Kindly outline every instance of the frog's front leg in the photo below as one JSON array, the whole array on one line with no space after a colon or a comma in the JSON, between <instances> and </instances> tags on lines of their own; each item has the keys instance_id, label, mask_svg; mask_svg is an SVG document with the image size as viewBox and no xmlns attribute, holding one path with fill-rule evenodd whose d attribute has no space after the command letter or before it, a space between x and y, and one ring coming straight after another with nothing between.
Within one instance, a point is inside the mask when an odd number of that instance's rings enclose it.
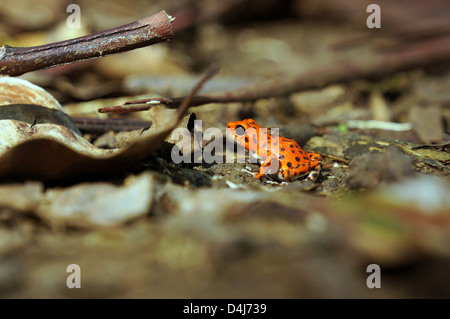
<instances>
[{"instance_id":1,"label":"frog's front leg","mask_svg":"<svg viewBox=\"0 0 450 319\"><path fill-rule=\"evenodd\" d=\"M246 165L241 171L245 172L253 176L254 178L257 173L253 171L249 165ZM260 159L255 152L250 151L249 154L249 155L251 158L252 159L257 160L259 163ZM250 160L248 160L247 163L252 163L252 161Z\"/></svg>"},{"instance_id":2,"label":"frog's front leg","mask_svg":"<svg viewBox=\"0 0 450 319\"><path fill-rule=\"evenodd\" d=\"M247 166L240 171L245 172L253 176L254 178L257 173L253 172L249 166L247 165L245 165Z\"/></svg>"},{"instance_id":3,"label":"frog's front leg","mask_svg":"<svg viewBox=\"0 0 450 319\"><path fill-rule=\"evenodd\" d=\"M278 159L273 157L267 157L263 162L260 167L258 171L255 175L255 179L256 178L260 180L265 175L270 174L268 175L274 174L279 170L280 164Z\"/></svg>"}]
</instances>

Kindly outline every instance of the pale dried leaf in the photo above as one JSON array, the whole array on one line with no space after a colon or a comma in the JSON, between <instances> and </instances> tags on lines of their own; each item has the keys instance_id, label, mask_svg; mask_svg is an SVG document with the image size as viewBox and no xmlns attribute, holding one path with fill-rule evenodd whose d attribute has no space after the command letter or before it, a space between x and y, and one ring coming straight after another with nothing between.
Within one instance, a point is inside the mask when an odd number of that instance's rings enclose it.
<instances>
[{"instance_id":1,"label":"pale dried leaf","mask_svg":"<svg viewBox=\"0 0 450 319\"><path fill-rule=\"evenodd\" d=\"M137 177L129 177L122 186L115 186L109 183L84 183L62 189L52 189L47 191L45 195L45 200L39 207L36 213L42 218L51 222L62 222L66 225L77 226L111 226L118 225L127 221L146 214L149 212L153 199L154 177L149 173L144 173Z\"/></svg>"},{"instance_id":2,"label":"pale dried leaf","mask_svg":"<svg viewBox=\"0 0 450 319\"><path fill-rule=\"evenodd\" d=\"M28 182L23 184L8 184L0 186L0 207L6 207L11 208L18 211L31 211L37 204L41 200L43 193L43 185L38 182Z\"/></svg>"}]
</instances>

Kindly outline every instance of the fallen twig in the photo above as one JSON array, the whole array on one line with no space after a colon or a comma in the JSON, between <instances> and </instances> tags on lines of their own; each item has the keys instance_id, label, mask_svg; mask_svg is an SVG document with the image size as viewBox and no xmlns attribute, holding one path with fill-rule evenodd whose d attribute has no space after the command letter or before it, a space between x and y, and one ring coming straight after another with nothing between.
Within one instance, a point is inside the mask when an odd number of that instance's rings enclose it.
<instances>
[{"instance_id":1,"label":"fallen twig","mask_svg":"<svg viewBox=\"0 0 450 319\"><path fill-rule=\"evenodd\" d=\"M33 47L12 47L5 45L0 48L0 74L15 76L28 72L94 58L123 52L172 39L173 35L171 24L174 18L170 17L164 10L159 13L154 15L127 25L122 26L95 34L59 42Z\"/></svg>"}]
</instances>

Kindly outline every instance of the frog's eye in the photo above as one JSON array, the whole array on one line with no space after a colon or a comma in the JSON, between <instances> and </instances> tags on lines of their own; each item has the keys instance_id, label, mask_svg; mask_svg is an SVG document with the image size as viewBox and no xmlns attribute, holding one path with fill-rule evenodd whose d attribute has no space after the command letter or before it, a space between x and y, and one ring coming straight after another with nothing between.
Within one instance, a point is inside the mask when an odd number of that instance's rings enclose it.
<instances>
[{"instance_id":1,"label":"frog's eye","mask_svg":"<svg viewBox=\"0 0 450 319\"><path fill-rule=\"evenodd\" d=\"M244 126L240 125L237 125L235 131L236 135L239 136L243 136L245 134L245 130Z\"/></svg>"}]
</instances>

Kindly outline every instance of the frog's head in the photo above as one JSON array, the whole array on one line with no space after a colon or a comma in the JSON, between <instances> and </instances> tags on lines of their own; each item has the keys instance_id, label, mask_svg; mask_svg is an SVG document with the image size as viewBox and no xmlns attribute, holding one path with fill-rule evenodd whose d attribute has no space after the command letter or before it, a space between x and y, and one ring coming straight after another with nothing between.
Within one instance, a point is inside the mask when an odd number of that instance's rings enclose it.
<instances>
[{"instance_id":1,"label":"frog's head","mask_svg":"<svg viewBox=\"0 0 450 319\"><path fill-rule=\"evenodd\" d=\"M252 149L256 147L257 136L258 132L261 127L252 119L245 119L241 121L232 121L227 124L227 131L228 135L238 143L243 146L247 149Z\"/></svg>"}]
</instances>

